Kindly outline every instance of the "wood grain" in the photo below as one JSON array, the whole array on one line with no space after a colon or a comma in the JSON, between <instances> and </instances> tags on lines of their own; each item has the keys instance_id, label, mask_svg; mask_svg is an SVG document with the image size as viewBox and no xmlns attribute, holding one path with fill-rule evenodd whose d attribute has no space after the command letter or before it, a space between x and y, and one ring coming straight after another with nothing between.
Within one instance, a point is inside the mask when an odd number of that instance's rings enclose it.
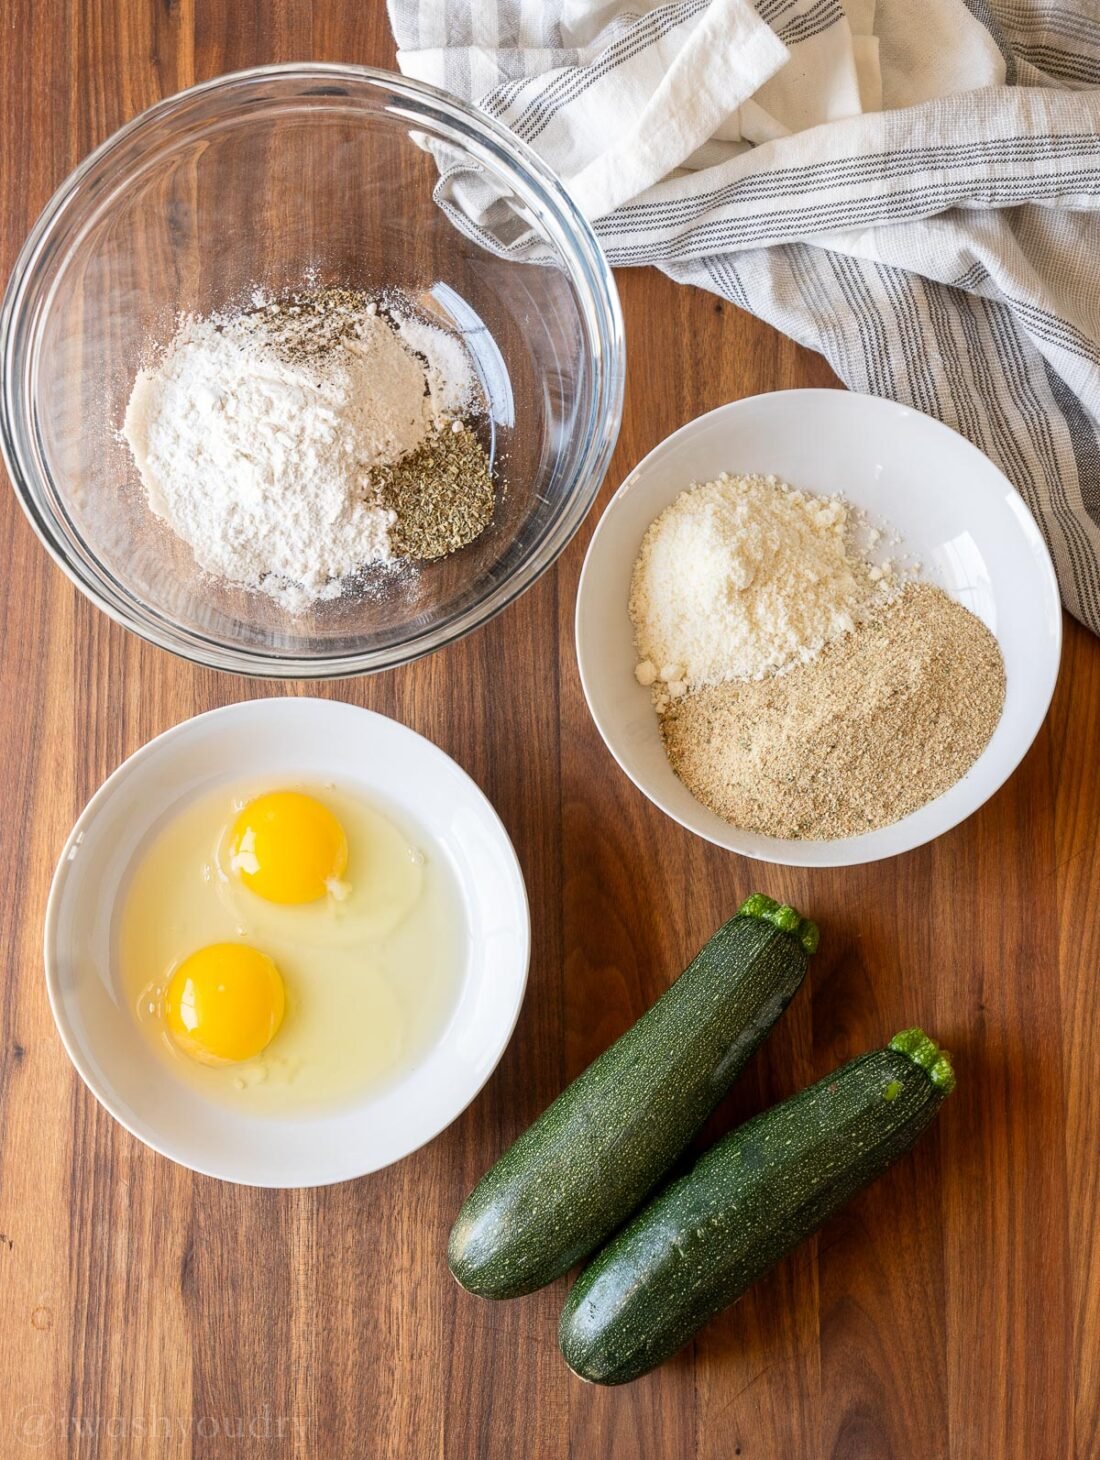
<instances>
[{"instance_id":1,"label":"wood grain","mask_svg":"<svg viewBox=\"0 0 1100 1460\"><path fill-rule=\"evenodd\" d=\"M284 688L235 680L173 661L112 626L51 566L9 494L0 499L3 798L0 1029L0 1455L386 1457L761 1460L1057 1460L1100 1456L1100 1075L1095 1008L1100 949L1097 748L1100 743L1100 644L1070 623L1055 710L1020 771L980 814L932 846L878 866L823 873L761 868L706 847L656 812L613 767L584 709L573 656L570 616L594 513L555 571L481 634L405 671L321 690L397 717L441 743L489 793L514 837L530 887L536 940L529 994L515 1038L485 1093L447 1133L392 1171L318 1193L255 1193L189 1175L144 1149L111 1122L73 1075L51 1023L40 966L40 928L53 861L78 810L107 773L148 738L194 712ZM786 1094L906 1023L924 1020L958 1055L960 1090L922 1146L660 1372L620 1392L583 1387L563 1370L553 1336L565 1284L512 1305L486 1306L452 1284L442 1258L449 1221L471 1182L556 1091L651 1002L740 897L757 885L814 913L825 933L811 979L708 1133ZM191 0L8 0L0 17L0 263L6 270L47 195L86 151L146 103L234 66L308 57L394 64L381 4ZM692 415L757 390L833 382L823 364L733 308L644 271L620 275L631 361L623 434L603 497L642 454Z\"/></svg>"}]
</instances>

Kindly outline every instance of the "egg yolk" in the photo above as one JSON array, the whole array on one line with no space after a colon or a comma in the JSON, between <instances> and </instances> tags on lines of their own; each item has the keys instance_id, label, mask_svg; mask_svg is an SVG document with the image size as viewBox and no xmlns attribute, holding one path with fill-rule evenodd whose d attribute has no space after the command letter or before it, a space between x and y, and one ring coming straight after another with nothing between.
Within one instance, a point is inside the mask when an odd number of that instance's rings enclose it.
<instances>
[{"instance_id":1,"label":"egg yolk","mask_svg":"<svg viewBox=\"0 0 1100 1460\"><path fill-rule=\"evenodd\" d=\"M165 1018L170 1035L182 1051L202 1063L217 1064L247 1060L261 1053L275 1036L284 1018L286 989L275 962L260 951L244 944L220 943L204 947L187 957L172 974L165 996Z\"/></svg>"},{"instance_id":2,"label":"egg yolk","mask_svg":"<svg viewBox=\"0 0 1100 1460\"><path fill-rule=\"evenodd\" d=\"M237 818L232 831L232 866L250 889L268 901L281 904L309 903L322 897L346 870L348 852L345 832L336 817L318 801L303 793L282 791L264 794L248 803Z\"/></svg>"}]
</instances>

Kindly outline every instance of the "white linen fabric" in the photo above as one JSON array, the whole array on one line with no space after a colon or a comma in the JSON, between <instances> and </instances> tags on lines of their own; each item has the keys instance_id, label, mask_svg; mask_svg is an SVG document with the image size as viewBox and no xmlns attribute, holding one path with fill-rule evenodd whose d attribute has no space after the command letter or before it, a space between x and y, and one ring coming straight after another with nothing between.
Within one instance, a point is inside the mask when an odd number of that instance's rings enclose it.
<instances>
[{"instance_id":1,"label":"white linen fabric","mask_svg":"<svg viewBox=\"0 0 1100 1460\"><path fill-rule=\"evenodd\" d=\"M953 425L998 462L1034 510L1052 551L1067 608L1097 632L1100 625L1100 9L1093 0L676 0L387 0L402 71L475 101L538 151L563 178L616 266L654 264L677 280L710 289L823 354L850 388L902 400ZM481 180L441 156L441 206L488 246L516 254L530 247Z\"/></svg>"}]
</instances>

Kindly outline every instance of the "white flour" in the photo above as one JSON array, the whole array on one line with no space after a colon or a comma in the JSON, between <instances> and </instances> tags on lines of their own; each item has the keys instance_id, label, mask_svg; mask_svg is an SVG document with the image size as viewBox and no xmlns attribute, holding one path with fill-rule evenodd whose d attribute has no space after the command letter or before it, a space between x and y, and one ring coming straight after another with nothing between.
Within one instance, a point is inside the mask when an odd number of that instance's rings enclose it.
<instances>
[{"instance_id":1,"label":"white flour","mask_svg":"<svg viewBox=\"0 0 1100 1460\"><path fill-rule=\"evenodd\" d=\"M238 584L263 590L292 612L343 592L347 579L363 566L392 560L388 532L394 515L379 505L369 476L373 467L393 463L416 448L445 415L468 404L473 385L471 368L461 342L420 321L394 329L380 313L357 302L320 315L267 310L243 315L185 320L163 355L135 379L123 427L152 509L188 544L202 569ZM427 368L413 350L429 356Z\"/></svg>"},{"instance_id":2,"label":"white flour","mask_svg":"<svg viewBox=\"0 0 1100 1460\"><path fill-rule=\"evenodd\" d=\"M641 684L654 686L658 708L694 689L737 679L761 678L813 657L829 641L850 630L870 598L890 585L890 570L872 567L850 547L851 513L845 501L796 491L771 476L722 477L684 492L648 527L633 573L630 606L640 661L635 672Z\"/></svg>"}]
</instances>

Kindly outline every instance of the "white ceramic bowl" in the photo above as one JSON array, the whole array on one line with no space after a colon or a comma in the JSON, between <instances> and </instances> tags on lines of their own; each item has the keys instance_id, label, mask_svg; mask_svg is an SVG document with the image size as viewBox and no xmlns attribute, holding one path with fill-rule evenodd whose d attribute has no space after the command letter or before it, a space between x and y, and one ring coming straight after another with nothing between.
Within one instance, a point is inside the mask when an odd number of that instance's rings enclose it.
<instances>
[{"instance_id":1,"label":"white ceramic bowl","mask_svg":"<svg viewBox=\"0 0 1100 1460\"><path fill-rule=\"evenodd\" d=\"M1056 682L1061 648L1061 608L1054 571L1039 529L1021 497L994 464L970 443L938 421L897 403L837 390L795 390L746 398L705 414L665 439L632 471L610 502L590 543L580 582L576 613L577 654L585 696L598 729L618 763L644 794L680 824L719 846L761 860L793 866L858 865L905 852L938 836L974 812L1002 785L1028 750L1046 715ZM632 568L647 525L688 485L721 474L771 473L815 493L838 493L897 528L926 575L974 612L996 635L1005 660L1008 693L1001 721L985 750L967 775L943 795L892 826L851 838L817 842L772 838L730 826L695 800L674 774L665 756L649 694L634 679L635 654L627 605Z\"/></svg>"},{"instance_id":2,"label":"white ceramic bowl","mask_svg":"<svg viewBox=\"0 0 1100 1460\"><path fill-rule=\"evenodd\" d=\"M151 741L120 766L95 794L73 828L54 877L45 924L45 962L51 1006L66 1049L87 1086L113 1116L144 1143L187 1167L218 1178L264 1187L303 1187L337 1182L380 1169L415 1150L455 1119L488 1080L511 1036L524 997L531 928L523 877L509 837L493 808L475 783L440 748L393 720L344 703L304 698L276 698L236 704L186 721ZM445 858L460 890L466 926L466 962L458 1000L444 1033L423 1060L395 1083L351 1106L295 1118L245 1113L213 1102L177 1079L147 1044L119 987L112 949L119 893L142 843L173 808L217 783L287 777L337 780L417 826L436 855Z\"/></svg>"}]
</instances>

